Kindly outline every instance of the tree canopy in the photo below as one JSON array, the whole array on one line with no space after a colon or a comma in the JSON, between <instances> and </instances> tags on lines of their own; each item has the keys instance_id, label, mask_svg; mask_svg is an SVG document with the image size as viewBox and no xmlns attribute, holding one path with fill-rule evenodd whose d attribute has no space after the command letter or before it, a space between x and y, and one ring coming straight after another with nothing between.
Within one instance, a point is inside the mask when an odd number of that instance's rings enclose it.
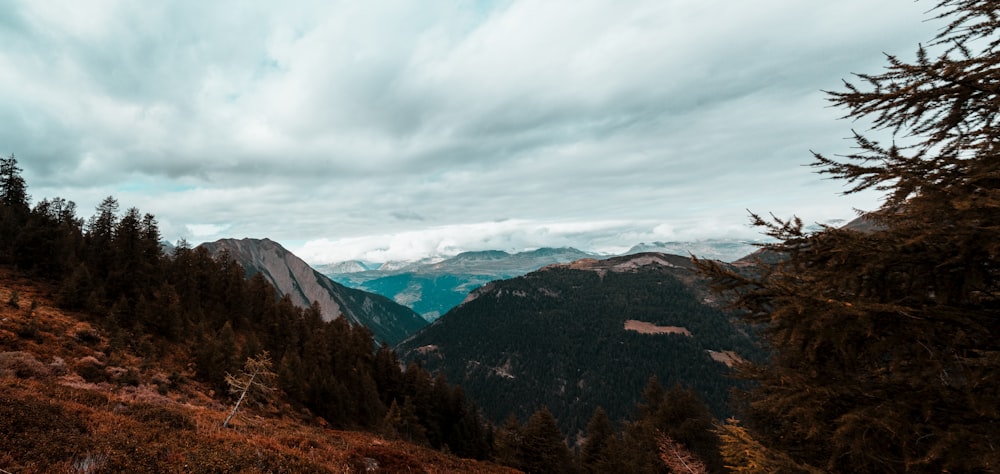
<instances>
[{"instance_id":1,"label":"tree canopy","mask_svg":"<svg viewBox=\"0 0 1000 474\"><path fill-rule=\"evenodd\" d=\"M769 363L745 367L742 375L757 383L746 395L742 416L754 443L767 449L775 464L840 472L979 472L1000 469L1000 323L999 255L1000 251L1000 35L1000 1L941 0L932 12L947 24L927 46L920 46L912 64L891 55L882 74L861 74L828 97L833 104L847 110L846 118L870 120L874 129L853 134L858 151L846 156L813 155L819 172L849 183L847 194L873 189L886 193L881 208L863 215L869 225L805 232L798 218L770 221L753 214L753 221L779 240L767 249L783 258L748 277L702 261L719 289L731 293L749 321L763 326L772 356ZM881 143L871 135L890 132L893 143Z\"/></svg>"}]
</instances>

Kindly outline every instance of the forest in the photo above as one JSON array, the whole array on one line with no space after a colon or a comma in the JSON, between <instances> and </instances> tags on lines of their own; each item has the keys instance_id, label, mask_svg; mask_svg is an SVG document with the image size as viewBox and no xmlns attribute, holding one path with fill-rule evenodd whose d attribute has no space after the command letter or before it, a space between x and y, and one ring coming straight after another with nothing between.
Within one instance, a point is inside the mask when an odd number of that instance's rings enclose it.
<instances>
[{"instance_id":1,"label":"forest","mask_svg":"<svg viewBox=\"0 0 1000 474\"><path fill-rule=\"evenodd\" d=\"M595 271L566 268L549 268L513 279L494 282L477 297L444 315L436 324L402 342L397 349L405 359L419 361L427 369L443 373L477 399L488 416L498 423L512 413L523 418L545 405L559 421L560 428L571 437L583 431L593 411L600 405L612 421L620 422L630 418L650 375L655 375L665 386L681 385L695 391L719 420L732 415L728 393L735 385L728 367L711 359L708 350L731 350L748 359L762 359L763 354L749 334L750 327L737 327L731 320L734 315L703 303L679 275L692 279L692 269L652 265L629 271L600 273ZM656 325L685 327L692 336L642 334L624 329L625 320L638 319ZM690 284L700 288L705 282L696 280Z\"/></svg>"}]
</instances>

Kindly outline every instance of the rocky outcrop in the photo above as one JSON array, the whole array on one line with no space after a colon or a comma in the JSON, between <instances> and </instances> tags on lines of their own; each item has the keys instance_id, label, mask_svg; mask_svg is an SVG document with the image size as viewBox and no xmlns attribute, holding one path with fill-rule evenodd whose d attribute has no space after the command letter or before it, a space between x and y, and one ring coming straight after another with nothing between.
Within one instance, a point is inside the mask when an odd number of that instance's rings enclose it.
<instances>
[{"instance_id":1,"label":"rocky outcrop","mask_svg":"<svg viewBox=\"0 0 1000 474\"><path fill-rule=\"evenodd\" d=\"M268 239L223 239L216 242L201 244L214 255L227 253L244 267L247 277L260 274L275 287L281 295L288 295L295 304L302 307L308 307L314 302L319 303L324 319L329 320L342 316L355 324L360 324L368 328L378 340L394 344L426 325L426 321L413 311L382 296L346 287L337 283L315 270L299 258L277 243Z\"/></svg>"}]
</instances>

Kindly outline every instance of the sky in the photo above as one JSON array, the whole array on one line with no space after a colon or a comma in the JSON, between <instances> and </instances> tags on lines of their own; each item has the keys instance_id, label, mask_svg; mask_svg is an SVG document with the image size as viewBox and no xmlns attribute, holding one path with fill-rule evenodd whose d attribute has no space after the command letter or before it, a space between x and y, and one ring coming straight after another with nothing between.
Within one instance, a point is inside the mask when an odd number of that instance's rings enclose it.
<instances>
[{"instance_id":1,"label":"sky","mask_svg":"<svg viewBox=\"0 0 1000 474\"><path fill-rule=\"evenodd\" d=\"M842 195L846 184L815 174L810 150L832 155L851 152L851 128L866 129L865 123L840 119L844 111L830 107L822 90L839 90L852 73L878 73L886 66L884 52L911 59L919 43L929 41L942 24L928 20L929 1L688 0L253 1L1 0L0 19L0 154L16 156L34 201L58 196L74 201L85 219L106 195L156 216L165 240L197 243L224 238L271 238L314 265L357 258L372 262L450 255L467 250L516 250L568 246L604 253L620 252L642 241L759 240L760 231L749 226L748 212L800 217L808 223L838 222L879 206L879 194Z\"/></svg>"}]
</instances>

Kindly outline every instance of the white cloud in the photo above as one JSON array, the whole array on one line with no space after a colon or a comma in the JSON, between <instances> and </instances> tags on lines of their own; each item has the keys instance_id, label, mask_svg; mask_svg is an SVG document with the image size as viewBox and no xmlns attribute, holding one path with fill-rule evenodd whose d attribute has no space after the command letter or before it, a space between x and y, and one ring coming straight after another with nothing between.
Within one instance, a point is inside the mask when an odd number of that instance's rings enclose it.
<instances>
[{"instance_id":1,"label":"white cloud","mask_svg":"<svg viewBox=\"0 0 1000 474\"><path fill-rule=\"evenodd\" d=\"M590 249L627 247L641 240L711 237L745 233L746 209L814 219L850 218L852 207L873 208L878 196L837 197L841 184L818 179L807 167L810 149L832 154L848 151L849 123L838 122L818 90L835 89L850 72L878 72L885 51L907 55L934 34L935 23L921 23L926 6L906 0L849 0L821 4L789 0L746 2L660 0L620 3L600 0L484 3L426 2L174 2L147 5L107 0L84 8L70 0L15 2L0 15L0 114L0 143L18 156L35 198L57 195L77 201L84 215L110 193L159 217L165 237L268 237L281 241L314 241L304 249L316 255L352 255L379 260L463 250L571 245Z\"/></svg>"},{"instance_id":2,"label":"white cloud","mask_svg":"<svg viewBox=\"0 0 1000 474\"><path fill-rule=\"evenodd\" d=\"M448 257L464 251L499 249L513 252L544 247L572 247L602 253L615 253L625 251L635 243L659 241L695 241L717 236L735 240L757 240L760 236L746 225L726 225L713 222L688 222L683 228L677 229L673 225L651 221L627 221L623 220L572 222L541 222L511 219L497 222L482 222L435 227L397 233L336 239L318 239L309 241L292 249L294 253L310 263L319 264L351 260L360 260L369 262L410 261L426 257Z\"/></svg>"},{"instance_id":3,"label":"white cloud","mask_svg":"<svg viewBox=\"0 0 1000 474\"><path fill-rule=\"evenodd\" d=\"M230 226L225 225L211 224L186 224L185 226L191 236L199 238L218 236Z\"/></svg>"}]
</instances>

